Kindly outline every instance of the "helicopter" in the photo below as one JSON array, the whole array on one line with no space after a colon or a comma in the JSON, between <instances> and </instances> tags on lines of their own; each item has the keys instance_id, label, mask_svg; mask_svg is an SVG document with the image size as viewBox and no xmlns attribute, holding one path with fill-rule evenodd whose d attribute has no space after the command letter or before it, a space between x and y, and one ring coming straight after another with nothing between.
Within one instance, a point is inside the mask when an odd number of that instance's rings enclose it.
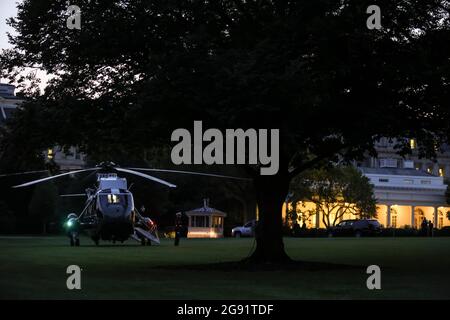
<instances>
[{"instance_id":1,"label":"helicopter","mask_svg":"<svg viewBox=\"0 0 450 320\"><path fill-rule=\"evenodd\" d=\"M70 241L70 246L80 246L80 231L86 232L98 247L100 240L114 242L118 241L123 242L131 238L139 242L143 245L160 244L157 227L153 220L143 216L135 206L133 195L128 187L126 178L117 176L119 172L135 175L172 188L176 188L175 184L138 171L145 171L164 172L227 178L242 180L250 180L245 178L188 171L145 168L123 168L112 162L102 162L94 167L71 171L27 182L12 187L17 188L26 187L62 177L90 171L97 174L97 183L95 188L86 188L85 193L60 195L64 197L86 197L85 207L80 214L69 213L64 224L65 229ZM33 171L18 174L34 173L42 171Z\"/></svg>"}]
</instances>

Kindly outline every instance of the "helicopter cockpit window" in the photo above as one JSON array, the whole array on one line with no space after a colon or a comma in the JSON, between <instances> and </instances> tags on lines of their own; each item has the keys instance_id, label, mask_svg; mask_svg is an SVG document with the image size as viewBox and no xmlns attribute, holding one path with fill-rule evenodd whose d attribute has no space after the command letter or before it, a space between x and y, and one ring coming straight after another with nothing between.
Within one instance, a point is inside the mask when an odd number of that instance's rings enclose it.
<instances>
[{"instance_id":1,"label":"helicopter cockpit window","mask_svg":"<svg viewBox=\"0 0 450 320\"><path fill-rule=\"evenodd\" d=\"M125 194L101 194L100 197L100 202L101 206L105 207L112 206L117 206L117 205L125 207L129 205L130 202L129 195Z\"/></svg>"},{"instance_id":2,"label":"helicopter cockpit window","mask_svg":"<svg viewBox=\"0 0 450 320\"><path fill-rule=\"evenodd\" d=\"M120 197L118 195L114 194L109 194L107 195L108 203L111 204L115 204L120 203Z\"/></svg>"}]
</instances>

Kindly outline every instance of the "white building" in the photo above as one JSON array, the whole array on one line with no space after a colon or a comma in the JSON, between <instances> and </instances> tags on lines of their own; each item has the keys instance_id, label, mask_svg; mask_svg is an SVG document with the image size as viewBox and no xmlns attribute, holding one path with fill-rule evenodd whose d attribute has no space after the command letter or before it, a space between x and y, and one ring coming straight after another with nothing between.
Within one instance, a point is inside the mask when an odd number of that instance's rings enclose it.
<instances>
[{"instance_id":1,"label":"white building","mask_svg":"<svg viewBox=\"0 0 450 320\"><path fill-rule=\"evenodd\" d=\"M202 207L188 211L185 213L189 220L188 225L188 231L187 238L223 238L223 231L224 219L227 214L215 208L209 207L209 199L204 199Z\"/></svg>"},{"instance_id":2,"label":"white building","mask_svg":"<svg viewBox=\"0 0 450 320\"><path fill-rule=\"evenodd\" d=\"M425 217L428 221L432 221L435 227L440 228L446 226L450 226L450 220L447 219L447 213L450 209L445 197L447 186L444 182L443 177L433 175L423 171L412 168L407 168L410 164L405 161L406 168L359 168L363 174L369 178L374 187L375 198L377 199L377 219L384 225L390 227L403 227L407 226L419 228L422 221Z\"/></svg>"},{"instance_id":3,"label":"white building","mask_svg":"<svg viewBox=\"0 0 450 320\"><path fill-rule=\"evenodd\" d=\"M446 226L450 226L450 221L447 217L447 213L450 209L450 205L446 203L445 195L447 188L443 176L436 175L414 168L414 160L398 160L393 161L381 160L381 166L373 167L357 167L369 179L374 188L374 195L377 201L377 220L386 227L401 228L408 227L419 228L424 218L433 222L434 227L439 229ZM315 212L315 204L305 201L297 203L298 222L301 226L305 222L307 228L325 228L321 214ZM287 211L292 210L292 204L286 202L283 208L283 216L286 217ZM346 219L356 219L357 217L351 214L346 214L338 221ZM331 214L333 220L339 206Z\"/></svg>"},{"instance_id":4,"label":"white building","mask_svg":"<svg viewBox=\"0 0 450 320\"><path fill-rule=\"evenodd\" d=\"M7 119L11 117L16 108L24 101L15 95L15 86L7 84L0 83L0 125L4 125Z\"/></svg>"}]
</instances>

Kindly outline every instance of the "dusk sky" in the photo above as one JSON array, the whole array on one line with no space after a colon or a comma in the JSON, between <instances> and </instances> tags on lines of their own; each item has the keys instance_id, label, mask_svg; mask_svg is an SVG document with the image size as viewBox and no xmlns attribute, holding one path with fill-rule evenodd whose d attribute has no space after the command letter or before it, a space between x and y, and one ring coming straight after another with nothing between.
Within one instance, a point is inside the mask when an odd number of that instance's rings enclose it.
<instances>
[{"instance_id":1,"label":"dusk sky","mask_svg":"<svg viewBox=\"0 0 450 320\"><path fill-rule=\"evenodd\" d=\"M6 24L6 20L11 17L16 16L17 11L16 4L22 1L20 0L0 0L0 50L9 48L12 46L8 42L7 32L13 33L13 29ZM44 72L38 71L37 75L42 80L40 87L42 91L45 88L48 77ZM0 78L0 83L10 83L7 79Z\"/></svg>"},{"instance_id":2,"label":"dusk sky","mask_svg":"<svg viewBox=\"0 0 450 320\"><path fill-rule=\"evenodd\" d=\"M1 0L0 3L0 49L3 49L11 47L8 43L7 32L12 32L12 28L8 27L6 23L6 19L10 17L15 16L17 11L16 6L16 2L17 4L18 0Z\"/></svg>"}]
</instances>

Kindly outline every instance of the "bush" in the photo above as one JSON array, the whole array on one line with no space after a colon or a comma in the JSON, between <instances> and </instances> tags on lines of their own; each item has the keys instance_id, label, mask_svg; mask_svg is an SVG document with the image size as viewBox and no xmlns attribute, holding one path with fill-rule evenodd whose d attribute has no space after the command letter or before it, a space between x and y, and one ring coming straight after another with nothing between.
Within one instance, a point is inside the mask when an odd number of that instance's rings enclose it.
<instances>
[{"instance_id":1,"label":"bush","mask_svg":"<svg viewBox=\"0 0 450 320\"><path fill-rule=\"evenodd\" d=\"M408 227L404 227L406 228L384 228L382 231L381 236L388 237L405 237L418 236L419 234L418 230Z\"/></svg>"},{"instance_id":2,"label":"bush","mask_svg":"<svg viewBox=\"0 0 450 320\"><path fill-rule=\"evenodd\" d=\"M16 218L13 213L4 202L0 202L0 233L5 234L11 234L15 233L16 229Z\"/></svg>"},{"instance_id":3,"label":"bush","mask_svg":"<svg viewBox=\"0 0 450 320\"><path fill-rule=\"evenodd\" d=\"M318 229L316 228L304 229L299 228L294 231L292 228L290 234L287 235L295 237L301 237L305 238L310 237L327 237L328 235L327 229L320 228Z\"/></svg>"}]
</instances>

